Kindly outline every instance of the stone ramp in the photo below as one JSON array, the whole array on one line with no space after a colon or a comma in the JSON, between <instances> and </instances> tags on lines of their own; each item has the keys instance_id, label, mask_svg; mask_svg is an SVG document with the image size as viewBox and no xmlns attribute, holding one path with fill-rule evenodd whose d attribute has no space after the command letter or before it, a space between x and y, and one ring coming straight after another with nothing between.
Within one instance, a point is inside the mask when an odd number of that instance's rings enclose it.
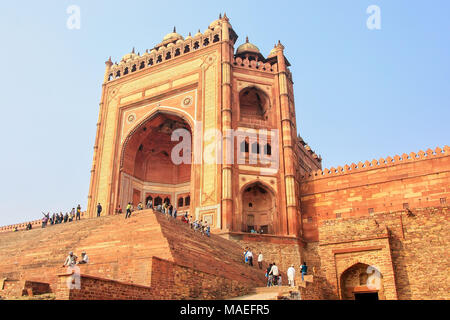
<instances>
[{"instance_id":1,"label":"stone ramp","mask_svg":"<svg viewBox=\"0 0 450 320\"><path fill-rule=\"evenodd\" d=\"M291 299L300 300L300 292L299 287L279 286L272 286L270 287L258 287L253 289L250 294L245 295L229 299L230 300L275 300L286 299L293 300Z\"/></svg>"},{"instance_id":2,"label":"stone ramp","mask_svg":"<svg viewBox=\"0 0 450 320\"><path fill-rule=\"evenodd\" d=\"M252 268L242 263L242 248L234 242L215 235L208 238L190 229L188 225L172 218L168 219L162 214L148 210L135 211L130 219L124 219L124 214L94 218L25 231L0 234L0 278L37 281L47 283L53 288L57 282L57 274L63 273L66 269L61 267L69 251L73 251L79 258L82 251L86 251L90 259L89 265L80 265L81 273L124 282L147 286L151 286L152 270L152 258L157 257L178 265L190 268L202 272L237 281L249 287L264 285L265 279L263 272L255 272L256 267Z\"/></svg>"}]
</instances>

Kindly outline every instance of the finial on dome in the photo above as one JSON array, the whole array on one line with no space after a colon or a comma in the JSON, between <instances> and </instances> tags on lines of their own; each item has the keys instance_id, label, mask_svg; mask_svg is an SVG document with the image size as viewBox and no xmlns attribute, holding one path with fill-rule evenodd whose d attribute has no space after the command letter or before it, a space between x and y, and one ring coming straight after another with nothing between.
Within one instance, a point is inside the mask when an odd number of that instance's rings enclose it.
<instances>
[{"instance_id":1,"label":"finial on dome","mask_svg":"<svg viewBox=\"0 0 450 320\"><path fill-rule=\"evenodd\" d=\"M191 36L191 32L189 32L189 36Z\"/></svg>"},{"instance_id":2,"label":"finial on dome","mask_svg":"<svg viewBox=\"0 0 450 320\"><path fill-rule=\"evenodd\" d=\"M135 51L135 47L133 47L132 52L134 55Z\"/></svg>"},{"instance_id":3,"label":"finial on dome","mask_svg":"<svg viewBox=\"0 0 450 320\"><path fill-rule=\"evenodd\" d=\"M174 25L173 32L174 33L176 33L176 27Z\"/></svg>"},{"instance_id":4,"label":"finial on dome","mask_svg":"<svg viewBox=\"0 0 450 320\"><path fill-rule=\"evenodd\" d=\"M222 19L222 16L220 12L219 17L219 19Z\"/></svg>"},{"instance_id":5,"label":"finial on dome","mask_svg":"<svg viewBox=\"0 0 450 320\"><path fill-rule=\"evenodd\" d=\"M249 40L247 35L246 38L246 43L249 43Z\"/></svg>"}]
</instances>

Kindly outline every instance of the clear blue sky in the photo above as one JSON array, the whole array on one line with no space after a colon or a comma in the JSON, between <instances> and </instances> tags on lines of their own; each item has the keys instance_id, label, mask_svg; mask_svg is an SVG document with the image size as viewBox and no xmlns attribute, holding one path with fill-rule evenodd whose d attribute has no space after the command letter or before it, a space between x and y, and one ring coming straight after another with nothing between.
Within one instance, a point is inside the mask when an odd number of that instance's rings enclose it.
<instances>
[{"instance_id":1,"label":"clear blue sky","mask_svg":"<svg viewBox=\"0 0 450 320\"><path fill-rule=\"evenodd\" d=\"M178 32L185 36L190 32L204 31L220 12L226 12L239 37L238 46L247 36L266 56L278 39L284 44L294 78L297 118L300 134L323 159L324 167L342 165L449 144L450 85L450 2L446 0L420 1L345 0L339 1L227 1L227 7L214 1L60 1L54 1L2 1L0 5L1 73L0 81L2 118L0 129L2 155L0 159L0 226L42 217L41 211L66 211L79 203L86 208L94 142L105 60L110 56L117 61L134 47L142 53L156 44L176 25ZM73 3L81 8L81 30L68 30L66 8ZM381 8L381 30L368 30L366 8L373 3Z\"/></svg>"}]
</instances>

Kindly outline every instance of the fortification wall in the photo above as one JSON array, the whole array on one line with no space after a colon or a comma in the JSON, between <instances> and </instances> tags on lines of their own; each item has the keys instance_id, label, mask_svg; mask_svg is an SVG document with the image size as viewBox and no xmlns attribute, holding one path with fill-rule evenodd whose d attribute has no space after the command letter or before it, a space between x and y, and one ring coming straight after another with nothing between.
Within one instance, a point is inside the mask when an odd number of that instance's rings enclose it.
<instances>
[{"instance_id":1,"label":"fortification wall","mask_svg":"<svg viewBox=\"0 0 450 320\"><path fill-rule=\"evenodd\" d=\"M322 292L325 299L339 299L341 288L340 280L343 272L357 263L375 266L382 272L385 299L415 300L416 299L450 299L450 286L448 282L448 270L450 270L450 259L447 252L448 245L450 241L448 207L433 207L391 212L375 213L368 216L324 220L318 230L320 241L307 243L304 253L315 282L320 282Z\"/></svg>"},{"instance_id":2,"label":"fortification wall","mask_svg":"<svg viewBox=\"0 0 450 320\"><path fill-rule=\"evenodd\" d=\"M335 168L320 170L304 177L300 184L300 196L304 239L308 241L319 241L318 229L324 220L343 218L366 216L372 213L397 211L407 208L415 208L439 206L445 205L450 198L450 147L445 146L443 150L437 147L434 151L429 149L425 152L421 151L417 154L413 153L382 159Z\"/></svg>"}]
</instances>

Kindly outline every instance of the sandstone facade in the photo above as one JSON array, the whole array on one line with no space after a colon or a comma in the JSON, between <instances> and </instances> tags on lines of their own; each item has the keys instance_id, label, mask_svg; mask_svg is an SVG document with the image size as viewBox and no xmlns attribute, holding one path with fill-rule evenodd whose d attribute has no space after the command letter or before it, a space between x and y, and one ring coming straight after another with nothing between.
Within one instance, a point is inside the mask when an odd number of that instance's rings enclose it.
<instances>
[{"instance_id":1,"label":"sandstone facade","mask_svg":"<svg viewBox=\"0 0 450 320\"><path fill-rule=\"evenodd\" d=\"M58 296L68 298L100 298L96 286L103 286L112 292L123 292L104 297L126 299L163 297L169 299L199 298L214 299L247 292L252 285L265 283L263 274L251 275L244 269L240 275L231 273L232 268L242 268L242 248L251 247L255 257L262 251L266 263L276 262L284 273L292 263L296 268L302 295L310 299L449 299L448 273L449 259L446 249L449 243L448 202L450 198L450 150L449 146L322 170L321 159L297 133L292 77L282 43L278 42L266 58L248 39L235 50L238 36L225 15L212 22L206 31L184 38L175 31L164 37L163 41L141 55L133 51L123 57L119 63L106 62L93 159L86 217L96 218L96 204L101 203L103 208L101 220L92 219L36 231L40 221L33 222L33 231L11 233L15 226L0 227L0 277L49 283L54 287L67 276L58 276L58 262L69 248L82 248L90 251L97 262L84 268L87 289L77 295L62 288ZM213 232L227 239L206 248L185 234L181 240L177 235L181 230L151 215L141 219L142 225L127 221L126 228L113 224L118 206L124 211L128 203L145 205L150 199L154 205L171 202L179 211L209 223ZM233 256L228 264L207 258L212 251L217 258L222 249ZM300 281L299 266L304 260L308 263L310 277L305 283ZM189 150L178 151L178 141L190 141ZM187 274L195 274L201 281L195 284L189 282ZM48 243L57 239L66 246L57 249ZM176 155L191 161L173 162L173 150ZM154 282L155 276L171 274ZM17 224L21 231L26 224Z\"/></svg>"}]
</instances>

